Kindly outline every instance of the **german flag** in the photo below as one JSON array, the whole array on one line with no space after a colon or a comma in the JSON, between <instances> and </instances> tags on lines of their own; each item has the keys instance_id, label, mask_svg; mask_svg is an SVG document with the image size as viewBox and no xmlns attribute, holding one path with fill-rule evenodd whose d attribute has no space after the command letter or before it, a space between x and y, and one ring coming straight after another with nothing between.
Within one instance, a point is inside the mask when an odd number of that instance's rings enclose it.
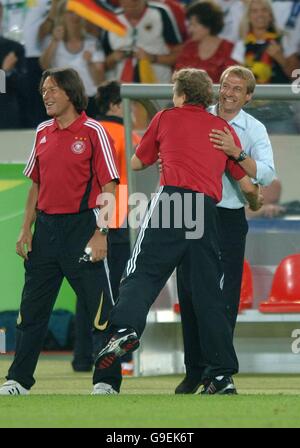
<instances>
[{"instance_id":1,"label":"german flag","mask_svg":"<svg viewBox=\"0 0 300 448\"><path fill-rule=\"evenodd\" d=\"M98 26L108 31L113 32L122 37L126 34L126 26L119 21L113 10L99 0L69 0L67 3L67 10L72 11L89 21Z\"/></svg>"}]
</instances>

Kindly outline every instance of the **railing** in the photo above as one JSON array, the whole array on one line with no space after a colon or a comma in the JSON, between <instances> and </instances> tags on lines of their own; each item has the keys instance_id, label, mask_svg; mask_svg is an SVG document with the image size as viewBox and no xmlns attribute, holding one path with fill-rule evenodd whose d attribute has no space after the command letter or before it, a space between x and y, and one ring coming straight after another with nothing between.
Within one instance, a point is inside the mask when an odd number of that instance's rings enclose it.
<instances>
[{"instance_id":1,"label":"railing","mask_svg":"<svg viewBox=\"0 0 300 448\"><path fill-rule=\"evenodd\" d=\"M155 100L171 100L173 93L171 84L123 84L121 88L121 96L123 101L124 119L126 142L126 156L128 184L128 192L130 194L136 191L134 173L129 169L131 157L133 152L132 143L132 134L131 107L130 103L132 100L140 103L144 106L150 117L152 117L162 108ZM300 90L291 85L260 85L256 86L255 92L253 96L253 100L300 100ZM129 228L131 242L135 241L135 232ZM217 97L219 85L214 85L214 91Z\"/></svg>"},{"instance_id":2,"label":"railing","mask_svg":"<svg viewBox=\"0 0 300 448\"><path fill-rule=\"evenodd\" d=\"M250 310L238 316L238 333L240 324L241 335L237 337L238 352L241 364L241 371L248 372L299 372L299 363L290 349L291 339L291 332L299 318L299 314L289 315L263 315L257 310ZM180 317L171 310L154 310L148 315L148 321L157 324L154 329L152 325L147 325L142 344L142 353L143 361L142 363L140 350L135 357L135 374L179 373L183 370L183 359L180 328L177 324L175 329L174 324L180 322ZM158 85L124 84L121 89L124 111L124 121L126 137L127 167L130 167L130 161L133 150L131 140L132 127L131 118L131 108L130 104L132 100L142 103L151 118L162 107L156 100L172 100L172 85ZM258 100L287 100L291 101L300 100L300 93L294 92L291 85L265 85L256 87L253 99ZM130 194L135 191L135 174L128 168L128 189ZM153 354L154 350L156 354L156 371L153 373ZM134 241L134 232L130 229L131 240ZM215 84L214 89L217 96L219 86ZM167 371L168 361L173 368ZM169 324L163 329L160 324ZM278 332L278 324L283 333ZM265 328L266 334L260 335Z\"/></svg>"}]
</instances>

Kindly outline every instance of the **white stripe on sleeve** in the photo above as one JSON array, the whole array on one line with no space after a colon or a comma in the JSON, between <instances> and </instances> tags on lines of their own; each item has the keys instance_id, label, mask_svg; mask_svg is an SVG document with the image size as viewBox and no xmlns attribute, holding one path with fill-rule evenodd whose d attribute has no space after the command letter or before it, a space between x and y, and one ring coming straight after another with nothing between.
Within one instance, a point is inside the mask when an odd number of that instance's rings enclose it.
<instances>
[{"instance_id":1,"label":"white stripe on sleeve","mask_svg":"<svg viewBox=\"0 0 300 448\"><path fill-rule=\"evenodd\" d=\"M110 145L105 131L103 127L95 121L89 120L87 120L84 124L89 127L95 130L97 133L100 143L100 144L109 173L112 179L118 178L120 177L114 161L114 159Z\"/></svg>"},{"instance_id":2,"label":"white stripe on sleeve","mask_svg":"<svg viewBox=\"0 0 300 448\"><path fill-rule=\"evenodd\" d=\"M52 125L54 121L55 120L51 119L40 124L37 128L34 142L32 150L29 157L28 161L24 170L23 173L25 176L30 177L34 167L36 158L36 145L39 132L46 128L47 127Z\"/></svg>"}]
</instances>

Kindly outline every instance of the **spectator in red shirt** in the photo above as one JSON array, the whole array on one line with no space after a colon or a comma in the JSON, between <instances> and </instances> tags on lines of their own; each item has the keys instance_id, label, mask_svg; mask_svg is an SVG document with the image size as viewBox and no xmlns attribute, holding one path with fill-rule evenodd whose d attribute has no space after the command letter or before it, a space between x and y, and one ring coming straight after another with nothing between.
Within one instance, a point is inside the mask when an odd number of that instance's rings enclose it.
<instances>
[{"instance_id":1,"label":"spectator in red shirt","mask_svg":"<svg viewBox=\"0 0 300 448\"><path fill-rule=\"evenodd\" d=\"M17 254L25 259L25 281L17 326L17 339L15 356L7 376L8 381L0 387L0 395L27 395L35 382L33 376L46 333L50 315L65 276L81 302L82 300L89 314L90 326L94 328L94 349L103 344L102 330L106 328L105 320L113 303L106 261L107 247L107 228L103 227L108 208L98 210L98 205L102 192L113 195L119 176L115 164L115 154L111 138L98 122L86 116L84 110L87 105L87 99L82 81L75 69L53 69L43 73L41 84L41 91L47 114L51 119L39 125L36 134L35 143L24 173L32 182L26 205L23 225L16 247ZM93 382L94 386L93 394L118 394L121 382L121 366L117 365L104 375L99 371L94 371ZM91 262L79 263L81 257L88 246L91 251ZM35 228L33 237L31 229L35 221Z\"/></svg>"},{"instance_id":2,"label":"spectator in red shirt","mask_svg":"<svg viewBox=\"0 0 300 448\"><path fill-rule=\"evenodd\" d=\"M223 19L223 13L219 6L210 2L202 2L194 4L188 8L186 14L188 21L188 31L191 37L184 45L183 48L176 61L175 68L176 70L187 67L192 67L206 70L214 83L218 83L222 72L228 67L237 63L231 56L234 44L217 36L222 30L224 24Z\"/></svg>"},{"instance_id":3,"label":"spectator in red shirt","mask_svg":"<svg viewBox=\"0 0 300 448\"><path fill-rule=\"evenodd\" d=\"M210 129L215 126L220 129L228 125L224 120L209 113L205 109L212 102L213 96L212 82L205 71L194 69L182 69L174 75L174 108L164 110L156 114L143 137L132 159L132 168L136 170L142 169L156 162L159 156L163 159L164 167L160 180L161 187L150 203L130 260L127 266L127 278L121 283L119 299L109 317L108 343L96 357L96 368L104 369L111 365L122 355L138 348L141 335L145 328L148 311L174 269L186 255L191 258L190 283L194 293L195 300L192 305L196 315L200 340L208 365L204 375L212 379L211 387L204 392L232 394L237 392L230 376L237 372L238 364L222 300L223 275L220 256L216 203L222 198L222 175L226 168L235 179L240 181L241 188L247 191L252 207L258 208L257 186L253 185L242 169L222 152L216 151L209 139ZM241 146L238 137L229 125L237 145ZM193 231L189 232L193 220L195 218Z\"/></svg>"}]
</instances>

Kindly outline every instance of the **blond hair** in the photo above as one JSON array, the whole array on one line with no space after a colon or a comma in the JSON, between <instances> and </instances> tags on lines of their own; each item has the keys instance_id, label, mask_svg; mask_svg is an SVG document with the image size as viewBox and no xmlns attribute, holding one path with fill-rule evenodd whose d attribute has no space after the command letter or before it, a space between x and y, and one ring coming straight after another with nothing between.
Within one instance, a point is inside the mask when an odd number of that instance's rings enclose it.
<instances>
[{"instance_id":1,"label":"blond hair","mask_svg":"<svg viewBox=\"0 0 300 448\"><path fill-rule=\"evenodd\" d=\"M245 12L240 25L240 37L244 40L248 33L252 31L252 30L250 22L250 11L251 7L254 2L259 2L269 10L271 18L270 23L267 30L265 31L270 31L275 32L280 34L280 32L276 25L275 17L274 14L271 1L269 0L249 0L248 4L247 4Z\"/></svg>"}]
</instances>

